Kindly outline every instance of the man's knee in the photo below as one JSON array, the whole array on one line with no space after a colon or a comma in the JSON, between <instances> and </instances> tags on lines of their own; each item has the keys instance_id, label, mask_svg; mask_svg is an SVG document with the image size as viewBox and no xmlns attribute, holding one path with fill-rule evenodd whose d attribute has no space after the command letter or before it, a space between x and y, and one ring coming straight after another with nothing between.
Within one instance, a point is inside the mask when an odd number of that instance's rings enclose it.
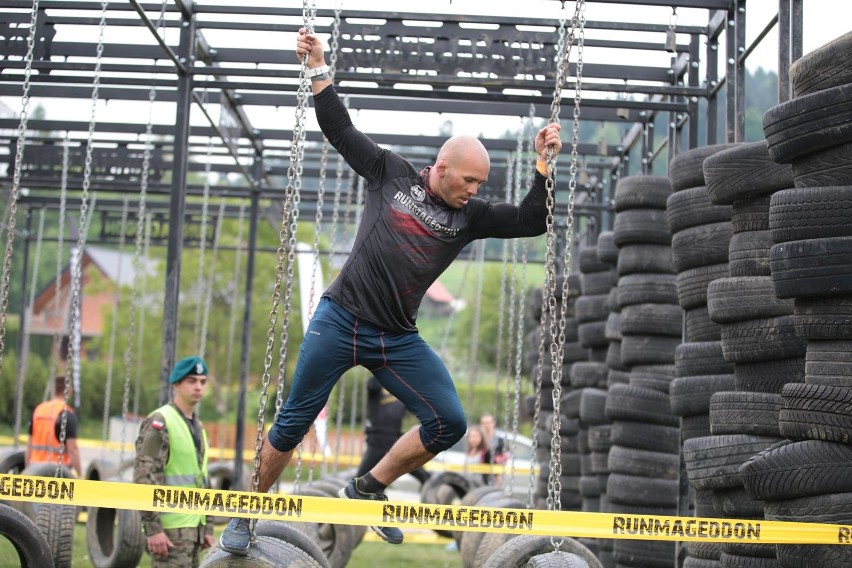
<instances>
[{"instance_id":1,"label":"man's knee","mask_svg":"<svg viewBox=\"0 0 852 568\"><path fill-rule=\"evenodd\" d=\"M279 452L287 452L296 448L306 435L308 430L295 430L291 427L287 428L276 422L272 426L268 432L267 438L271 446Z\"/></svg>"},{"instance_id":2,"label":"man's knee","mask_svg":"<svg viewBox=\"0 0 852 568\"><path fill-rule=\"evenodd\" d=\"M421 429L421 438L427 450L436 454L448 449L460 440L466 432L467 428L467 421L462 411L442 418L437 426L430 432L425 429Z\"/></svg>"}]
</instances>

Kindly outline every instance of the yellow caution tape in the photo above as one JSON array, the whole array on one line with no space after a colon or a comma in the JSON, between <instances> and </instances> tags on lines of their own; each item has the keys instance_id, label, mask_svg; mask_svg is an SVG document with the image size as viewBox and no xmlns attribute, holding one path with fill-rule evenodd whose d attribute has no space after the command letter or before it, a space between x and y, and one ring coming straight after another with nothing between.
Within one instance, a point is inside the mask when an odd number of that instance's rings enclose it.
<instances>
[{"instance_id":1,"label":"yellow caution tape","mask_svg":"<svg viewBox=\"0 0 852 568\"><path fill-rule=\"evenodd\" d=\"M142 510L169 513L177 511L276 520L357 525L409 527L432 529L578 537L676 541L735 542L745 543L852 544L852 526L799 522L573 512L483 507L468 507L399 502L366 501L279 494L256 494L248 492L194 489L124 483L11 475L0 475L0 499L80 506Z\"/></svg>"}]
</instances>

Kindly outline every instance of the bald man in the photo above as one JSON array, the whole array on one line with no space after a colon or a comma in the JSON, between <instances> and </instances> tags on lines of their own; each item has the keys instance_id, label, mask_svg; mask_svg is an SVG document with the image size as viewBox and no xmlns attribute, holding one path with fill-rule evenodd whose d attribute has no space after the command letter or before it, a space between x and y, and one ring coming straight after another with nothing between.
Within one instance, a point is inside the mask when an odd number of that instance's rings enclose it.
<instances>
[{"instance_id":1,"label":"bald man","mask_svg":"<svg viewBox=\"0 0 852 568\"><path fill-rule=\"evenodd\" d=\"M353 250L338 276L322 296L303 340L288 399L266 437L261 450L259 490L265 493L278 478L343 373L357 364L369 369L385 389L417 417L421 425L405 433L370 472L349 482L338 495L346 499L387 500L383 490L400 476L413 471L456 443L465 433L467 421L452 380L444 364L418 333L415 318L425 292L467 244L477 239L532 237L546 232L546 201L547 153L550 146L554 155L562 148L558 124L550 124L538 132L534 141L538 159L532 186L520 205L491 203L475 197L488 178L491 163L483 143L471 136L453 136L442 146L434 164L419 171L400 155L380 147L354 126L329 77L320 40L301 29L297 39L297 56L306 57L317 119L323 133L352 168L369 184ZM220 547L234 554L247 555L250 545L249 519L232 519L220 539ZM397 527L370 527L386 542L399 544L404 537Z\"/></svg>"}]
</instances>

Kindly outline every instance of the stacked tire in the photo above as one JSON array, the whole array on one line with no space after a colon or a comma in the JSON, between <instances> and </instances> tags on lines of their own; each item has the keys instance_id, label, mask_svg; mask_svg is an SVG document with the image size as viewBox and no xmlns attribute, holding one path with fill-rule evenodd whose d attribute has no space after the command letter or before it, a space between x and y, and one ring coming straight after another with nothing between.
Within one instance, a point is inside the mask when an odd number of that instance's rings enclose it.
<instances>
[{"instance_id":1,"label":"stacked tire","mask_svg":"<svg viewBox=\"0 0 852 568\"><path fill-rule=\"evenodd\" d=\"M610 513L676 515L679 489L679 439L677 418L671 413L668 393L669 385L674 376L674 353L681 340L682 313L673 293L674 275L671 247L671 237L666 218L666 203L672 191L670 181L665 177L637 176L620 179L615 192L615 219L612 237L617 248L618 304L620 309L621 367L629 370L628 381L609 384L605 410L611 422L606 504ZM613 545L613 556L618 565L648 568L668 568L675 564L675 543L662 541L616 540Z\"/></svg>"},{"instance_id":2,"label":"stacked tire","mask_svg":"<svg viewBox=\"0 0 852 568\"><path fill-rule=\"evenodd\" d=\"M849 411L852 400L852 277L852 121L852 33L848 33L798 60L789 70L794 98L767 111L763 120L769 155L779 164L791 164L795 187L774 193L770 201L769 230L773 243L770 254L771 278L777 297L794 302L792 321L797 337L806 343L804 382L789 383L782 387L779 427L784 440L749 460L742 468L745 489L752 498L764 501L764 512L767 519L852 524L852 422ZM778 565L788 567L852 565L852 552L841 546L778 544L777 551Z\"/></svg>"},{"instance_id":3,"label":"stacked tire","mask_svg":"<svg viewBox=\"0 0 852 568\"><path fill-rule=\"evenodd\" d=\"M706 393L710 422L710 435L691 439L684 443L684 456L691 484L698 491L709 493L715 517L764 519L762 503L752 499L744 492L740 471L742 464L759 452L779 441L778 414L781 387L785 382L798 379L803 362L803 345L793 333L790 304L774 297L769 274L768 204L771 194L792 184L791 171L771 161L764 142L732 146L705 158L703 169L711 201L718 206L731 206L733 235L730 242L729 257L730 276L712 281L707 288L707 304L711 319L721 326L721 351L725 360L735 368L728 384L720 384ZM776 564L774 547L725 542L721 548L720 565L735 567Z\"/></svg>"}]
</instances>

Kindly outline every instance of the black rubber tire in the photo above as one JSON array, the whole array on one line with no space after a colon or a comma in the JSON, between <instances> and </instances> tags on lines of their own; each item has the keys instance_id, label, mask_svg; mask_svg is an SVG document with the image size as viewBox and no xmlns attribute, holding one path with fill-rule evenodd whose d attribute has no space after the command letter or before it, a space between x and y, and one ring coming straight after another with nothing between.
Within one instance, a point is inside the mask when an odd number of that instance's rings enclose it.
<instances>
[{"instance_id":1,"label":"black rubber tire","mask_svg":"<svg viewBox=\"0 0 852 568\"><path fill-rule=\"evenodd\" d=\"M848 270L852 263L852 237L833 237L828 238L793 241L774 245L770 250L771 273L777 296L781 298L792 298L852 295L852 271Z\"/></svg>"},{"instance_id":2,"label":"black rubber tire","mask_svg":"<svg viewBox=\"0 0 852 568\"><path fill-rule=\"evenodd\" d=\"M645 388L662 392L668 394L671 383L675 377L675 371L673 363L672 365L646 365L634 366L630 372L630 378L629 385L640 388Z\"/></svg>"},{"instance_id":3,"label":"black rubber tire","mask_svg":"<svg viewBox=\"0 0 852 568\"><path fill-rule=\"evenodd\" d=\"M639 365L672 364L674 360L674 351L681 342L681 337L652 336L648 335L637 335L633 336L624 336L622 340L621 360L624 365L628 367Z\"/></svg>"},{"instance_id":4,"label":"black rubber tire","mask_svg":"<svg viewBox=\"0 0 852 568\"><path fill-rule=\"evenodd\" d=\"M672 274L644 273L636 273L619 278L617 288L618 310L630 305L646 303L669 304L674 304L678 302L676 282L676 275Z\"/></svg>"},{"instance_id":5,"label":"black rubber tire","mask_svg":"<svg viewBox=\"0 0 852 568\"><path fill-rule=\"evenodd\" d=\"M793 314L793 303L789 300L783 300L776 297L774 287L770 276L742 276L718 279L710 283L707 290L707 304L711 318L718 323L729 323L746 320L789 315Z\"/></svg>"},{"instance_id":6,"label":"black rubber tire","mask_svg":"<svg viewBox=\"0 0 852 568\"><path fill-rule=\"evenodd\" d=\"M470 567L475 565L478 549L485 533L472 531L463 533L460 541L459 550L462 560L463 565ZM500 508L525 509L525 504L518 499L513 497L501 497L491 500L489 500L481 505L485 506Z\"/></svg>"},{"instance_id":7,"label":"black rubber tire","mask_svg":"<svg viewBox=\"0 0 852 568\"><path fill-rule=\"evenodd\" d=\"M657 391L620 384L611 386L607 399L606 408L607 417L614 422L623 420L637 422L675 426L679 424L677 417L671 414L668 395Z\"/></svg>"},{"instance_id":8,"label":"black rubber tire","mask_svg":"<svg viewBox=\"0 0 852 568\"><path fill-rule=\"evenodd\" d=\"M779 414L782 404L782 396L776 393L766 393L742 391L719 391L710 396L709 411L712 435L745 434L761 436L782 436L779 427Z\"/></svg>"},{"instance_id":9,"label":"black rubber tire","mask_svg":"<svg viewBox=\"0 0 852 568\"><path fill-rule=\"evenodd\" d=\"M729 323L722 326L721 342L724 356L727 361L737 363L745 363L799 357L804 357L806 350L806 342L796 336L792 316L782 316L773 318L754 319L746 321Z\"/></svg>"},{"instance_id":10,"label":"black rubber tire","mask_svg":"<svg viewBox=\"0 0 852 568\"><path fill-rule=\"evenodd\" d=\"M770 276L769 250L774 244L768 231L749 231L733 234L729 244L729 267L731 277L764 276Z\"/></svg>"},{"instance_id":11,"label":"black rubber tire","mask_svg":"<svg viewBox=\"0 0 852 568\"><path fill-rule=\"evenodd\" d=\"M740 487L740 467L759 452L779 442L780 437L772 437L738 434L734 435L710 436L685 440L683 447L683 454L690 485L697 490L710 490Z\"/></svg>"},{"instance_id":12,"label":"black rubber tire","mask_svg":"<svg viewBox=\"0 0 852 568\"><path fill-rule=\"evenodd\" d=\"M767 557L760 557L735 555L725 552L720 557L719 564L720 568L774 568L785 565L779 563L775 558Z\"/></svg>"},{"instance_id":13,"label":"black rubber tire","mask_svg":"<svg viewBox=\"0 0 852 568\"><path fill-rule=\"evenodd\" d=\"M590 349L603 347L607 347L609 343L605 333L606 325L606 317L602 321L588 322L579 324L578 329L578 342L581 347Z\"/></svg>"},{"instance_id":14,"label":"black rubber tire","mask_svg":"<svg viewBox=\"0 0 852 568\"><path fill-rule=\"evenodd\" d=\"M69 468L65 466L61 466L58 476L57 474L57 464L47 463L33 463L22 471L20 475L40 477L49 477L72 478L73 474ZM37 513L42 504L35 502L20 501L13 506L18 509L35 522L37 517Z\"/></svg>"},{"instance_id":15,"label":"black rubber tire","mask_svg":"<svg viewBox=\"0 0 852 568\"><path fill-rule=\"evenodd\" d=\"M710 491L714 510L714 516L730 518L749 519L762 519L764 515L764 502L752 499L741 486L730 489L722 489ZM766 555L765 551L764 553L760 555Z\"/></svg>"},{"instance_id":16,"label":"black rubber tire","mask_svg":"<svg viewBox=\"0 0 852 568\"><path fill-rule=\"evenodd\" d=\"M676 285L679 303L683 309L687 310L707 305L707 295L708 285L713 281L720 278L726 278L731 276L727 259L722 263L700 266L680 272L676 278Z\"/></svg>"},{"instance_id":17,"label":"black rubber tire","mask_svg":"<svg viewBox=\"0 0 852 568\"><path fill-rule=\"evenodd\" d=\"M792 165L795 187L800 188L819 187L841 185L852 185L852 143L846 143L827 148L820 151L805 155L793 160Z\"/></svg>"},{"instance_id":18,"label":"black rubber tire","mask_svg":"<svg viewBox=\"0 0 852 568\"><path fill-rule=\"evenodd\" d=\"M692 268L728 262L729 247L733 233L732 225L728 222L722 222L694 227L678 232L673 236L671 246L674 269L679 273Z\"/></svg>"},{"instance_id":19,"label":"black rubber tire","mask_svg":"<svg viewBox=\"0 0 852 568\"><path fill-rule=\"evenodd\" d=\"M666 211L662 209L631 209L616 214L613 228L615 244L620 247L630 244L646 243L653 244L671 244L672 235L668 226Z\"/></svg>"},{"instance_id":20,"label":"black rubber tire","mask_svg":"<svg viewBox=\"0 0 852 568\"><path fill-rule=\"evenodd\" d=\"M852 141L852 83L841 85L792 99L769 109L763 116L763 127L770 155L777 163L788 163L803 155L812 153L833 146Z\"/></svg>"},{"instance_id":21,"label":"black rubber tire","mask_svg":"<svg viewBox=\"0 0 852 568\"><path fill-rule=\"evenodd\" d=\"M89 462L84 475L86 480L97 481L102 481L114 478L118 472L118 464L112 460L102 459L94 459Z\"/></svg>"},{"instance_id":22,"label":"black rubber tire","mask_svg":"<svg viewBox=\"0 0 852 568\"><path fill-rule=\"evenodd\" d=\"M24 450L11 449L0 452L0 473L5 474L19 474L25 469L25 459L26 451Z\"/></svg>"},{"instance_id":23,"label":"black rubber tire","mask_svg":"<svg viewBox=\"0 0 852 568\"><path fill-rule=\"evenodd\" d=\"M310 539L317 543L323 552L332 568L341 568L346 566L357 543L355 527L351 525L323 523L299 522L291 525L296 529L302 532ZM315 497L329 497L326 492L302 486L298 494Z\"/></svg>"},{"instance_id":24,"label":"black rubber tire","mask_svg":"<svg viewBox=\"0 0 852 568\"><path fill-rule=\"evenodd\" d=\"M578 389L589 387L597 387L604 388L606 384L608 369L605 363L580 361L572 364L570 370L570 385Z\"/></svg>"},{"instance_id":25,"label":"black rubber tire","mask_svg":"<svg viewBox=\"0 0 852 568\"><path fill-rule=\"evenodd\" d=\"M606 415L605 408L607 397L607 390L600 388L583 388L580 406L580 419L583 424L591 426L594 425L608 424L610 421Z\"/></svg>"},{"instance_id":26,"label":"black rubber tire","mask_svg":"<svg viewBox=\"0 0 852 568\"><path fill-rule=\"evenodd\" d=\"M598 259L603 262L613 266L616 264L619 252L614 243L614 233L611 231L603 231L598 235L597 246Z\"/></svg>"},{"instance_id":27,"label":"black rubber tire","mask_svg":"<svg viewBox=\"0 0 852 568\"><path fill-rule=\"evenodd\" d=\"M43 504L37 509L35 523L39 530L44 534L50 548L54 568L70 568L72 564L74 533L74 527L77 516L77 506Z\"/></svg>"},{"instance_id":28,"label":"black rubber tire","mask_svg":"<svg viewBox=\"0 0 852 568\"><path fill-rule=\"evenodd\" d=\"M575 303L575 313L578 324L591 322L604 321L608 317L609 311L607 305L608 297L608 293L604 294L592 295L584 295L578 298Z\"/></svg>"},{"instance_id":29,"label":"black rubber tire","mask_svg":"<svg viewBox=\"0 0 852 568\"><path fill-rule=\"evenodd\" d=\"M258 537L254 545L250 548L247 557L235 556L216 547L212 549L200 564L200 568L323 568L308 553L288 543L273 537Z\"/></svg>"},{"instance_id":30,"label":"black rubber tire","mask_svg":"<svg viewBox=\"0 0 852 568\"><path fill-rule=\"evenodd\" d=\"M624 306L621 312L621 332L623 336L630 335L654 335L676 337L681 337L683 328L683 310L676 304L641 303Z\"/></svg>"},{"instance_id":31,"label":"black rubber tire","mask_svg":"<svg viewBox=\"0 0 852 568\"><path fill-rule=\"evenodd\" d=\"M589 564L584 559L577 555L559 551L561 552L552 552L540 554L529 559L525 568L588 568Z\"/></svg>"},{"instance_id":32,"label":"black rubber tire","mask_svg":"<svg viewBox=\"0 0 852 568\"><path fill-rule=\"evenodd\" d=\"M779 413L779 426L781 435L790 440L821 440L848 444L852 443L852 416L849 411L852 400L852 391L847 387L794 383L784 385L782 392L783 403Z\"/></svg>"},{"instance_id":33,"label":"black rubber tire","mask_svg":"<svg viewBox=\"0 0 852 568\"><path fill-rule=\"evenodd\" d=\"M454 472L446 471L432 475L421 487L421 502L425 503L440 504L446 505L451 503L439 501L439 490L443 485L452 488L454 494L444 494L444 497L453 497L461 500L472 489L481 485L480 476L473 477ZM453 537L452 531L446 530L435 530L436 534L448 537Z\"/></svg>"},{"instance_id":34,"label":"black rubber tire","mask_svg":"<svg viewBox=\"0 0 852 568\"><path fill-rule=\"evenodd\" d=\"M685 312L686 338L686 342L702 342L717 341L721 339L721 326L710 318L709 312L707 306L701 306L689 310Z\"/></svg>"},{"instance_id":35,"label":"black rubber tire","mask_svg":"<svg viewBox=\"0 0 852 568\"><path fill-rule=\"evenodd\" d=\"M811 384L819 384L848 387L852 385L852 341L809 341L804 366L804 382Z\"/></svg>"},{"instance_id":36,"label":"black rubber tire","mask_svg":"<svg viewBox=\"0 0 852 568\"><path fill-rule=\"evenodd\" d=\"M771 194L763 194L749 199L735 200L731 207L731 222L734 233L748 231L769 230L769 211Z\"/></svg>"},{"instance_id":37,"label":"black rubber tire","mask_svg":"<svg viewBox=\"0 0 852 568\"><path fill-rule=\"evenodd\" d=\"M718 206L711 201L706 187L700 186L683 190L672 194L668 199L666 209L669 230L673 234L690 227L719 222L732 221L732 210L730 206Z\"/></svg>"},{"instance_id":38,"label":"black rubber tire","mask_svg":"<svg viewBox=\"0 0 852 568\"><path fill-rule=\"evenodd\" d=\"M621 330L621 316L620 312L610 312L605 325L605 336L609 343L608 347L612 348L613 342L620 342L623 337ZM618 357L620 363L620 351ZM609 358L609 348L607 356ZM619 346L619 352L620 350L620 344Z\"/></svg>"},{"instance_id":39,"label":"black rubber tire","mask_svg":"<svg viewBox=\"0 0 852 568\"><path fill-rule=\"evenodd\" d=\"M9 564L19 566L23 568L50 568L54 567L50 546L45 537L33 521L21 512L6 505L0 503L0 534L7 539L12 546L17 556L18 564Z\"/></svg>"},{"instance_id":40,"label":"black rubber tire","mask_svg":"<svg viewBox=\"0 0 852 568\"><path fill-rule=\"evenodd\" d=\"M598 249L596 245L581 245L578 250L577 255L577 265L580 273L592 273L609 271L610 267L609 263L601 261L598 256ZM561 281L558 287L561 288Z\"/></svg>"},{"instance_id":41,"label":"black rubber tire","mask_svg":"<svg viewBox=\"0 0 852 568\"><path fill-rule=\"evenodd\" d=\"M638 506L650 506L669 507L676 506L679 489L679 481L670 479L662 479L615 473L611 473L608 478L607 487L607 492L611 505L617 510L621 509L615 504L624 504Z\"/></svg>"},{"instance_id":42,"label":"black rubber tire","mask_svg":"<svg viewBox=\"0 0 852 568\"><path fill-rule=\"evenodd\" d=\"M852 31L830 41L816 49L804 55L790 65L789 75L793 97L798 97L852 82Z\"/></svg>"},{"instance_id":43,"label":"black rubber tire","mask_svg":"<svg viewBox=\"0 0 852 568\"><path fill-rule=\"evenodd\" d=\"M688 342L680 344L675 350L675 371L677 377L684 377L700 375L730 374L734 372L734 365L724 360L720 341L709 341L707 342Z\"/></svg>"},{"instance_id":44,"label":"black rubber tire","mask_svg":"<svg viewBox=\"0 0 852 568\"><path fill-rule=\"evenodd\" d=\"M549 536L520 535L503 544L485 563L484 568L520 568L525 567L530 558L541 554L545 554L553 551L553 545ZM562 538L562 547L565 551L576 555L582 559L589 568L604 568L596 556L586 547L574 539L568 538Z\"/></svg>"},{"instance_id":45,"label":"black rubber tire","mask_svg":"<svg viewBox=\"0 0 852 568\"><path fill-rule=\"evenodd\" d=\"M582 273L580 276L582 290L584 295L609 294L613 286L612 279L609 271L602 272Z\"/></svg>"},{"instance_id":46,"label":"black rubber tire","mask_svg":"<svg viewBox=\"0 0 852 568\"><path fill-rule=\"evenodd\" d=\"M617 473L662 479L677 479L680 471L680 457L676 454L647 450L641 450L613 444L610 449L607 462L607 468L610 473Z\"/></svg>"},{"instance_id":47,"label":"black rubber tire","mask_svg":"<svg viewBox=\"0 0 852 568\"><path fill-rule=\"evenodd\" d=\"M688 188L705 185L705 181L703 169L703 163L706 158L724 149L735 147L735 143L725 143L695 148L674 156L669 163L669 177L674 192Z\"/></svg>"},{"instance_id":48,"label":"black rubber tire","mask_svg":"<svg viewBox=\"0 0 852 568\"><path fill-rule=\"evenodd\" d=\"M735 383L735 378L733 374L723 374L721 375L700 375L678 378L672 381L669 393L672 414L679 416L686 416L704 414L710 414L710 402L713 395L719 391L726 391L733 390Z\"/></svg>"},{"instance_id":49,"label":"black rubber tire","mask_svg":"<svg viewBox=\"0 0 852 568\"><path fill-rule=\"evenodd\" d=\"M673 262L672 250L670 246L657 244L630 244L620 248L617 265L617 272L619 276L638 273L676 273Z\"/></svg>"},{"instance_id":50,"label":"black rubber tire","mask_svg":"<svg viewBox=\"0 0 852 568\"><path fill-rule=\"evenodd\" d=\"M852 340L852 298L846 297L836 297L834 298L805 298L795 300L793 319L797 335L803 339L820 341L843 340Z\"/></svg>"},{"instance_id":51,"label":"black rubber tire","mask_svg":"<svg viewBox=\"0 0 852 568\"><path fill-rule=\"evenodd\" d=\"M706 437L711 435L711 430L709 418L709 414L699 414L695 415L681 417L681 423L680 428L681 438L684 442L691 439L696 438Z\"/></svg>"},{"instance_id":52,"label":"black rubber tire","mask_svg":"<svg viewBox=\"0 0 852 568\"><path fill-rule=\"evenodd\" d=\"M634 566L640 566L644 568L671 568L675 555L676 543L669 541L660 541L626 540L617 540L614 544L613 554L619 565Z\"/></svg>"},{"instance_id":53,"label":"black rubber tire","mask_svg":"<svg viewBox=\"0 0 852 568\"><path fill-rule=\"evenodd\" d=\"M685 543L688 556L697 559L718 560L721 553L721 543L712 542L690 541Z\"/></svg>"},{"instance_id":54,"label":"black rubber tire","mask_svg":"<svg viewBox=\"0 0 852 568\"><path fill-rule=\"evenodd\" d=\"M494 500L502 496L502 489L491 485L483 485L472 489L463 497L460 503L460 507L469 507L475 505L480 505L484 506L488 499ZM452 537L458 546L464 533L463 531L452 531Z\"/></svg>"},{"instance_id":55,"label":"black rubber tire","mask_svg":"<svg viewBox=\"0 0 852 568\"><path fill-rule=\"evenodd\" d=\"M743 485L752 498L765 501L770 501L849 491L852 477L852 445L816 440L794 441L785 440L774 445L756 455L742 466L740 473Z\"/></svg>"},{"instance_id":56,"label":"black rubber tire","mask_svg":"<svg viewBox=\"0 0 852 568\"><path fill-rule=\"evenodd\" d=\"M615 211L620 212L631 209L654 209L665 210L667 197L672 194L671 183L667 177L646 175L636 175L619 179L615 187L614 202Z\"/></svg>"},{"instance_id":57,"label":"black rubber tire","mask_svg":"<svg viewBox=\"0 0 852 568\"><path fill-rule=\"evenodd\" d=\"M771 240L778 243L807 239L852 236L852 223L848 222L852 215L852 185L844 186L814 187L804 189L789 189L777 192L771 197L770 214Z\"/></svg>"},{"instance_id":58,"label":"black rubber tire","mask_svg":"<svg viewBox=\"0 0 852 568\"><path fill-rule=\"evenodd\" d=\"M299 530L294 525L283 521L259 520L255 526L255 532L256 536L272 537L288 543L303 551L307 552L318 564L324 568L332 568L330 562L322 548L304 532Z\"/></svg>"},{"instance_id":59,"label":"black rubber tire","mask_svg":"<svg viewBox=\"0 0 852 568\"><path fill-rule=\"evenodd\" d=\"M746 143L718 152L704 161L703 167L709 195L712 202L717 205L731 205L735 200L746 199L793 186L792 168L787 164L778 164L770 156L765 141Z\"/></svg>"},{"instance_id":60,"label":"black rubber tire","mask_svg":"<svg viewBox=\"0 0 852 568\"><path fill-rule=\"evenodd\" d=\"M805 360L799 356L790 358L779 359L747 363L742 362L735 365L736 390L773 393L780 393L784 385L790 382L805 382Z\"/></svg>"},{"instance_id":61,"label":"black rubber tire","mask_svg":"<svg viewBox=\"0 0 852 568\"><path fill-rule=\"evenodd\" d=\"M96 568L121 568L138 565L145 551L146 545L146 540L142 530L140 511L130 510L89 507L86 524L86 536L87 548L92 565Z\"/></svg>"},{"instance_id":62,"label":"black rubber tire","mask_svg":"<svg viewBox=\"0 0 852 568\"><path fill-rule=\"evenodd\" d=\"M625 420L615 420L610 431L610 441L613 445L617 444L626 447L671 453L678 453L680 449L680 435L678 426L655 424L644 422L637 422Z\"/></svg>"}]
</instances>

